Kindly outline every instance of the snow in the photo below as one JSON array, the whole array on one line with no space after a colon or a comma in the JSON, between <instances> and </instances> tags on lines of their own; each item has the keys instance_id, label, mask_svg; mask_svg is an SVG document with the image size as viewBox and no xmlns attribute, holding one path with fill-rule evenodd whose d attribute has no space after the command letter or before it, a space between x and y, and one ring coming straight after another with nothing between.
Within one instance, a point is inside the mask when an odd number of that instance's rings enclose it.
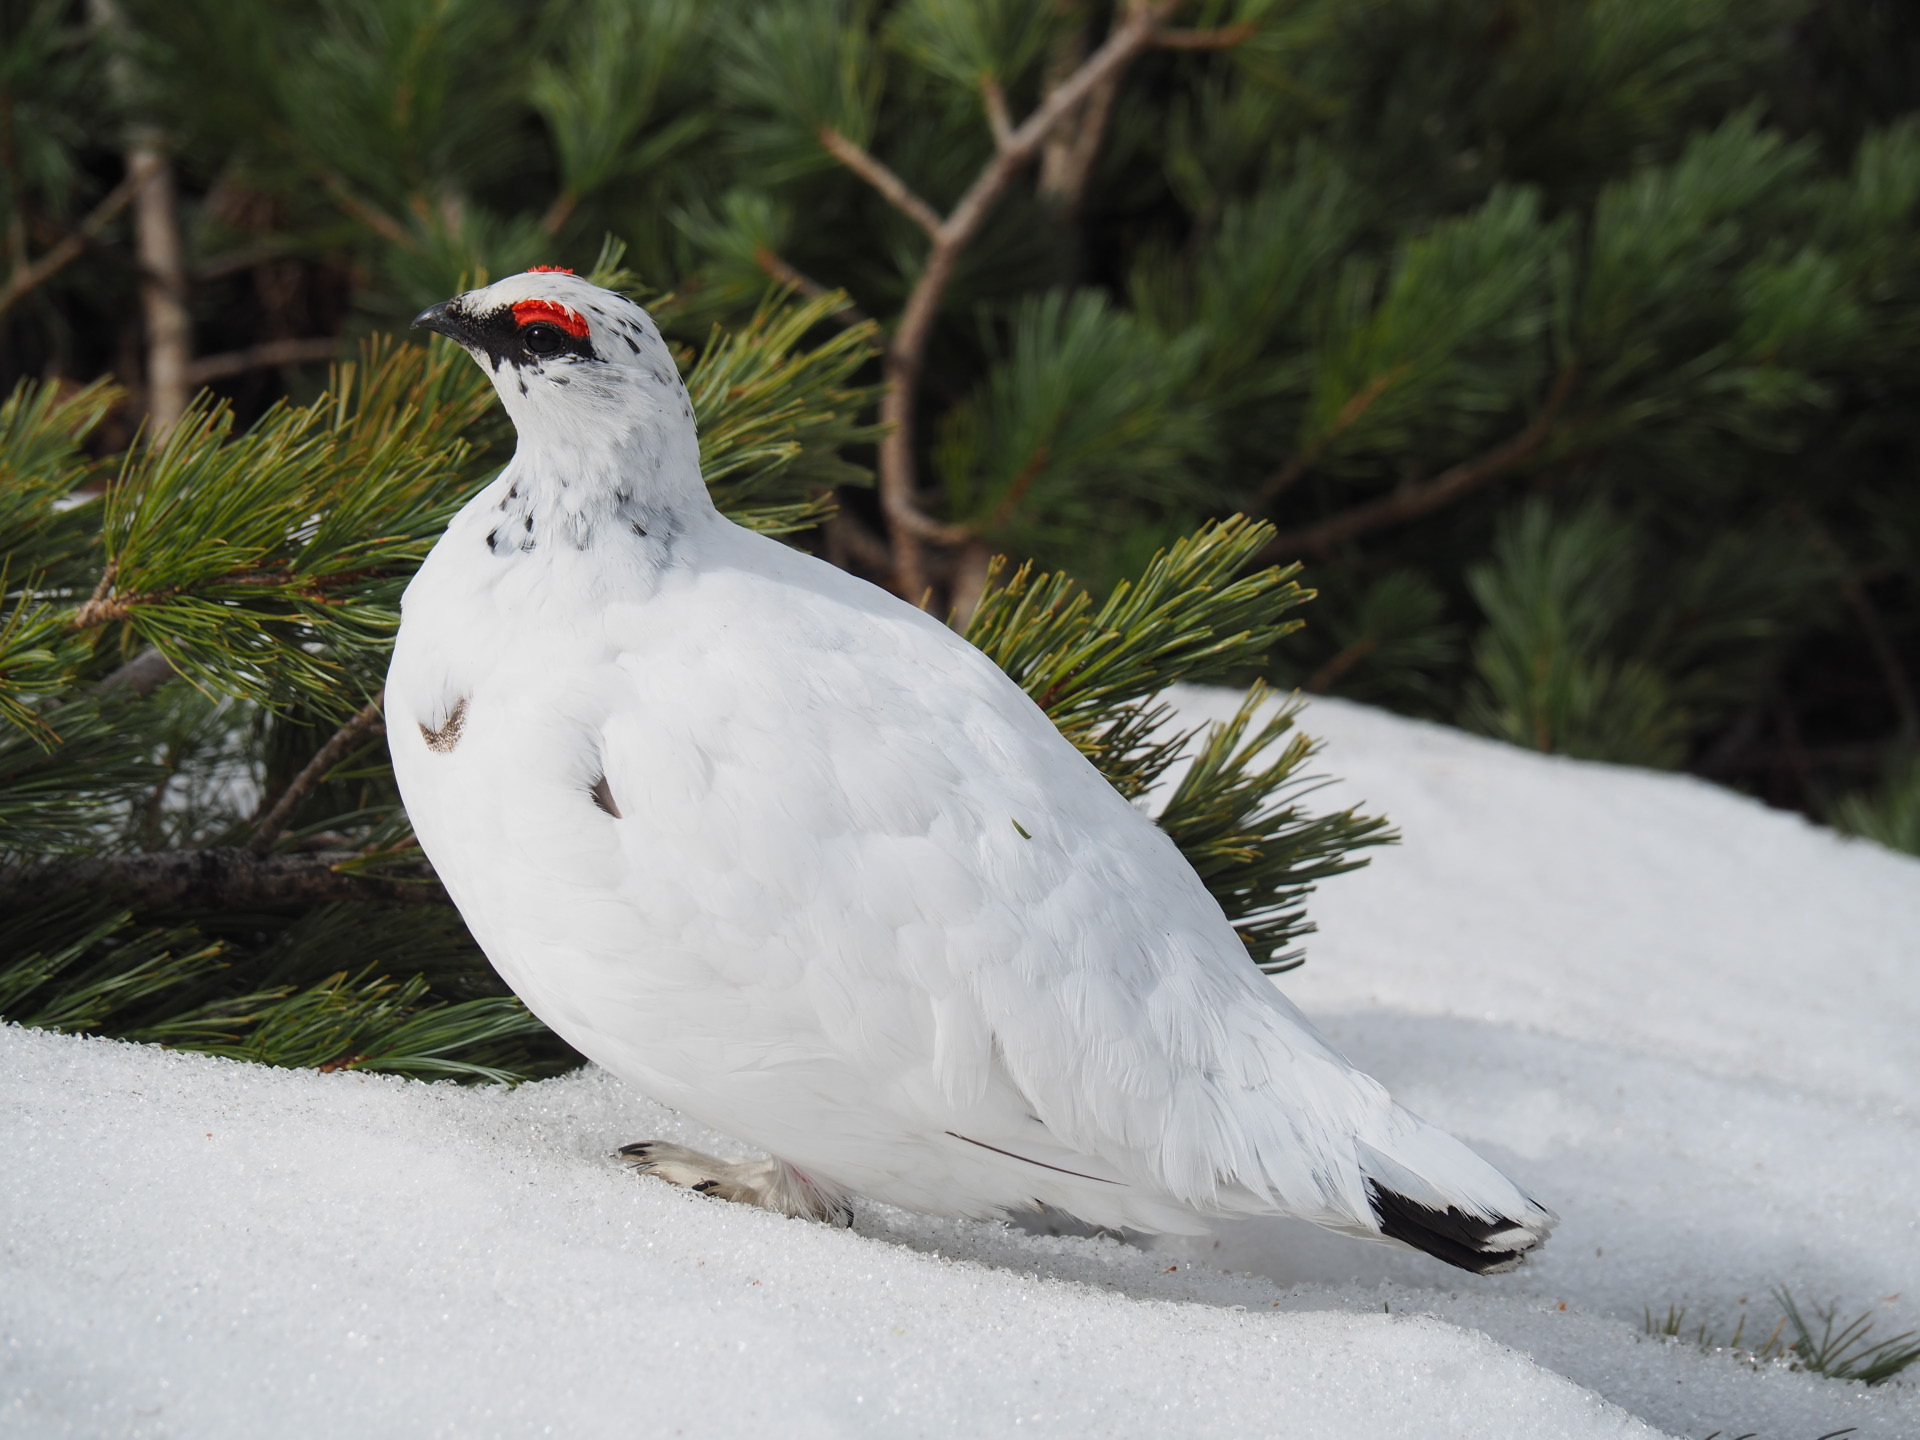
<instances>
[{"instance_id":1,"label":"snow","mask_svg":"<svg viewBox=\"0 0 1920 1440\"><path fill-rule=\"evenodd\" d=\"M1743 1306L1771 1330L1770 1286L1876 1317L1876 1337L1920 1323L1920 1045L1920 865L1687 779L1544 757L1335 701L1317 701L1307 716L1341 782L1320 800L1383 809L1407 840L1316 896L1308 966L1282 983L1343 1047L1416 1110L1470 1140L1564 1216L1543 1255L1514 1275L1486 1279L1286 1222L1249 1222L1147 1248L862 1208L853 1233L787 1220L633 1178L608 1157L618 1143L651 1137L726 1147L595 1070L509 1091L269 1069L121 1044L0 1028L0 1434L25 1436L848 1435L1611 1437L1756 1433L1764 1440L1920 1435L1920 1384L1863 1388L1640 1335L1642 1312L1681 1304L1725 1338ZM1224 715L1234 697L1200 690L1181 697L1188 715Z\"/></svg>"}]
</instances>

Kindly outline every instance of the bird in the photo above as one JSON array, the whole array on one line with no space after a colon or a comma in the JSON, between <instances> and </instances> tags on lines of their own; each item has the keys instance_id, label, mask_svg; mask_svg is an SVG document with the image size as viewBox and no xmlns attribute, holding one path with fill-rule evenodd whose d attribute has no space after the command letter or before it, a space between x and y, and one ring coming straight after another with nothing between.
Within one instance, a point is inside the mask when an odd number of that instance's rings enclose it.
<instances>
[{"instance_id":1,"label":"bird","mask_svg":"<svg viewBox=\"0 0 1920 1440\"><path fill-rule=\"evenodd\" d=\"M659 1102L765 1154L725 1158L655 1140L618 1151L637 1170L708 1195L845 1226L857 1197L936 1215L992 1219L1053 1210L1114 1231L1201 1234L1221 1218L1285 1214L1487 1274L1513 1267L1544 1240L1557 1218L1483 1157L1395 1103L1380 1083L1353 1067L1255 965L1220 906L1165 832L1111 786L1000 668L943 622L864 579L722 517L703 483L694 407L661 331L641 306L566 270L542 266L426 308L412 324L451 338L485 369L518 435L510 462L449 523L407 587L384 695L394 775L419 844L490 962L535 1015L581 1053Z\"/></svg>"}]
</instances>

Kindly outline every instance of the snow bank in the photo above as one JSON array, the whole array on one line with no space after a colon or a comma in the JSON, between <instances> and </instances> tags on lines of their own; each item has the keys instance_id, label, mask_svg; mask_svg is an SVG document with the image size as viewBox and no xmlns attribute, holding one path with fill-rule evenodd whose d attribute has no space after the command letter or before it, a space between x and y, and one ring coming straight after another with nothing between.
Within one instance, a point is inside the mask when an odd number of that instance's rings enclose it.
<instances>
[{"instance_id":1,"label":"snow bank","mask_svg":"<svg viewBox=\"0 0 1920 1440\"><path fill-rule=\"evenodd\" d=\"M1661 1430L1807 1440L1848 1425L1861 1437L1920 1435L1920 1389L1848 1386L1639 1338L1641 1308L1682 1304L1727 1332L1742 1297L1771 1320L1770 1283L1857 1311L1897 1292L1880 1330L1920 1313L1920 1142L1911 1102L1920 1074L1920 866L1688 781L1549 759L1325 700L1310 713L1342 790L1391 813L1408 842L1318 897L1310 963L1286 988L1415 1109L1469 1137L1562 1212L1566 1222L1537 1264L1490 1281L1300 1227L1258 1222L1153 1250L863 1209L851 1234L690 1196L621 1171L607 1152L635 1138L717 1143L596 1071L507 1092L266 1069L124 1045L0 1029L0 1434L118 1436L953 1435L1649 1436ZM1194 691L1190 711L1219 714L1231 699Z\"/></svg>"},{"instance_id":2,"label":"snow bank","mask_svg":"<svg viewBox=\"0 0 1920 1440\"><path fill-rule=\"evenodd\" d=\"M1920 1386L1907 1382L1869 1390L1642 1340L1642 1317L1678 1306L1724 1341L1747 1310L1747 1341L1765 1337L1779 1317L1768 1290L1785 1283L1802 1304L1837 1302L1846 1318L1871 1310L1880 1337L1920 1325L1920 863L1689 778L1550 757L1335 700L1319 700L1303 725L1327 744L1320 765L1343 778L1315 797L1325 807L1362 803L1393 818L1405 841L1315 896L1307 965L1281 983L1355 1062L1381 1078L1409 1108L1469 1139L1559 1212L1564 1222L1538 1258L1517 1274L1474 1283L1436 1263L1277 1221L1242 1224L1210 1242L1161 1248L1296 1286L1287 1303L1420 1309L1490 1333L1669 1431L1808 1440L1851 1424L1860 1436L1920 1437ZM1224 691L1183 694L1183 719L1225 718L1237 701Z\"/></svg>"}]
</instances>

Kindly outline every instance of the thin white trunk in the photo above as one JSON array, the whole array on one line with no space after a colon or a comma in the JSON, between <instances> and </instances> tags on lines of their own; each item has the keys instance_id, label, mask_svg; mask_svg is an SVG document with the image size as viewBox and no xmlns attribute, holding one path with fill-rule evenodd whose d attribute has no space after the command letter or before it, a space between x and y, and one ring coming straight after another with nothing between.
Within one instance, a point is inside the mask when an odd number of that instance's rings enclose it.
<instances>
[{"instance_id":1,"label":"thin white trunk","mask_svg":"<svg viewBox=\"0 0 1920 1440\"><path fill-rule=\"evenodd\" d=\"M146 335L146 381L150 422L156 438L164 438L183 415L191 393L189 375L193 354L192 322L187 303L187 274L170 163L159 135L142 126L130 139L126 162L130 174L144 181L135 204L136 251L142 275L142 304Z\"/></svg>"},{"instance_id":2,"label":"thin white trunk","mask_svg":"<svg viewBox=\"0 0 1920 1440\"><path fill-rule=\"evenodd\" d=\"M165 438L183 414L191 394L189 371L194 356L185 253L179 226L177 200L164 135L154 126L137 122L129 127L125 160L128 174L138 187L134 205L135 246L141 277L142 309L146 343L145 358L147 403L154 438ZM124 37L126 22L115 0L88 0L92 23L115 45ZM109 81L125 104L135 88L124 50L117 50L109 64Z\"/></svg>"}]
</instances>

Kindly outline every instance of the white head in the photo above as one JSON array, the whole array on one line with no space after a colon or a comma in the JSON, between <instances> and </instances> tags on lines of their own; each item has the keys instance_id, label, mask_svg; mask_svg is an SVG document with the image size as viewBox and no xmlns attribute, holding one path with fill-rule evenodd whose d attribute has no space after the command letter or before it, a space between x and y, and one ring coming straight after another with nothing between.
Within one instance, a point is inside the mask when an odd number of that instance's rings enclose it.
<instances>
[{"instance_id":1,"label":"white head","mask_svg":"<svg viewBox=\"0 0 1920 1440\"><path fill-rule=\"evenodd\" d=\"M488 373L520 437L514 463L514 484L538 493L526 497L542 508L553 508L582 543L609 506L664 521L671 512L711 508L700 476L694 410L673 358L650 315L631 301L564 270L541 267L462 294L422 312L412 323L448 336L463 346Z\"/></svg>"}]
</instances>

